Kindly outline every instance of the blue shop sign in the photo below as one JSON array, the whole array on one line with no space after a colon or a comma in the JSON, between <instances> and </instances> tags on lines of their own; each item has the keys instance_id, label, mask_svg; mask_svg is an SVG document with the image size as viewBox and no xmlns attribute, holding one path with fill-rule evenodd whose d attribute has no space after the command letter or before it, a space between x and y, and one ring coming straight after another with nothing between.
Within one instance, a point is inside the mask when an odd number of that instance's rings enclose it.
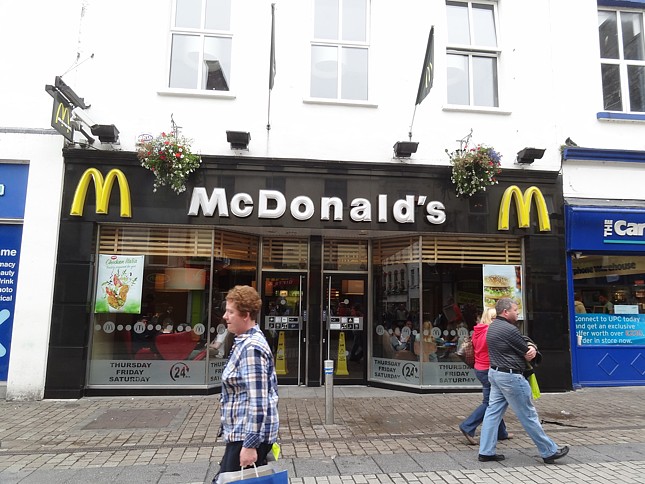
<instances>
[{"instance_id":1,"label":"blue shop sign","mask_svg":"<svg viewBox=\"0 0 645 484\"><path fill-rule=\"evenodd\" d=\"M15 301L22 234L22 225L5 224L0 226L0 381L7 381L12 331L14 316Z\"/></svg>"},{"instance_id":2,"label":"blue shop sign","mask_svg":"<svg viewBox=\"0 0 645 484\"><path fill-rule=\"evenodd\" d=\"M4 163L0 163L0 219L23 219L26 195L29 164Z\"/></svg>"},{"instance_id":3,"label":"blue shop sign","mask_svg":"<svg viewBox=\"0 0 645 484\"><path fill-rule=\"evenodd\" d=\"M572 250L607 251L645 251L645 209L609 209L602 207L589 207L567 206L565 211L567 239L567 249Z\"/></svg>"}]
</instances>

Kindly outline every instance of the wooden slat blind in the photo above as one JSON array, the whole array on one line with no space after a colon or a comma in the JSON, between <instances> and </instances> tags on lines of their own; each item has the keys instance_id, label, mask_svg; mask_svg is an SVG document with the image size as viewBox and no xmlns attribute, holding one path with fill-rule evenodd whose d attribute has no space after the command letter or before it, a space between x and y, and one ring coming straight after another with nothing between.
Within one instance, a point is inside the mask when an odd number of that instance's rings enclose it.
<instances>
[{"instance_id":1,"label":"wooden slat blind","mask_svg":"<svg viewBox=\"0 0 645 484\"><path fill-rule=\"evenodd\" d=\"M486 264L521 264L521 247L519 239L468 237L429 237L423 236L422 261L432 263Z\"/></svg>"},{"instance_id":2,"label":"wooden slat blind","mask_svg":"<svg viewBox=\"0 0 645 484\"><path fill-rule=\"evenodd\" d=\"M521 247L519 239L471 237L457 236L423 236L420 254L419 253L419 237L411 237L380 240L374 241L374 264L391 264L417 262L420 256L421 262L430 263L485 264L521 264Z\"/></svg>"},{"instance_id":3,"label":"wooden slat blind","mask_svg":"<svg viewBox=\"0 0 645 484\"><path fill-rule=\"evenodd\" d=\"M113 225L103 225L101 229L99 243L99 252L105 254L155 255L162 256L181 256L216 257L257 262L257 238L249 235L225 232L216 232L213 241L213 230L205 228L120 226Z\"/></svg>"},{"instance_id":4,"label":"wooden slat blind","mask_svg":"<svg viewBox=\"0 0 645 484\"><path fill-rule=\"evenodd\" d=\"M263 267L303 269L307 267L308 261L308 239L284 238L265 238L263 244L263 250L262 254L263 262Z\"/></svg>"},{"instance_id":5,"label":"wooden slat blind","mask_svg":"<svg viewBox=\"0 0 645 484\"><path fill-rule=\"evenodd\" d=\"M325 240L323 252L324 266L326 270L367 270L368 264L368 242L365 240L358 240L345 239L341 240Z\"/></svg>"}]
</instances>

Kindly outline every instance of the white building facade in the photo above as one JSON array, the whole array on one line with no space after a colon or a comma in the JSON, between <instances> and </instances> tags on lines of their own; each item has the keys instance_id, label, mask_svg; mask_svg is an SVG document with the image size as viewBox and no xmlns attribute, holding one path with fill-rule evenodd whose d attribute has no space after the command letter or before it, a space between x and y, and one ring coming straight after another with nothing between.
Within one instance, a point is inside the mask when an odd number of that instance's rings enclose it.
<instances>
[{"instance_id":1,"label":"white building facade","mask_svg":"<svg viewBox=\"0 0 645 484\"><path fill-rule=\"evenodd\" d=\"M29 166L23 218L0 218L5 225L22 225L22 239L9 334L0 334L6 353L6 399L75 398L88 394L200 393L217 391L224 355L208 349L223 332L219 309L227 290L238 283L256 286L265 304L258 319L273 347L281 383L317 386L324 380L323 360L334 360L337 383L394 386L424 391L477 388L475 375L453 353L487 303L487 289L516 298L523 311L522 327L548 356L538 374L545 388L566 389L585 384L624 384L638 380L624 375L620 381L577 375L581 323L573 313L575 254L607 256L596 248L580 250L564 236L566 206L622 206L639 207L642 162L624 161L628 151L643 159L639 104L612 105L610 63L624 70L627 99L642 67L639 58L602 61L598 22L617 10L626 13L615 25L640 25L645 3L589 0L531 2L483 1L276 0L273 63L271 1L176 0L128 2L84 0L57 5L42 2L0 3L3 44L3 56L12 73L0 79L5 95L0 116L0 163ZM171 120L203 160L179 195L164 186L153 192L154 175L137 160L138 142L173 130ZM448 153L463 147L489 146L502 155L498 183L471 197L456 197ZM69 113L76 128L71 143L51 128L53 99L45 90L58 76L83 100ZM521 223L522 204L511 205L514 185L522 195L538 188L528 224ZM105 257L134 264L129 285L100 265ZM584 290L589 314L606 286L586 280ZM95 174L114 187L102 214ZM619 360L625 342L589 350ZM517 163L517 154L525 148L545 150L534 162ZM242 147L231 146L226 131L251 134ZM638 263L614 293L639 282ZM411 156L396 156L394 143L415 142ZM434 32L432 69L424 63L431 26ZM128 309L126 298L114 296L126 284L138 305ZM501 275L502 289L485 285L484 274ZM175 283L172 274L195 275L191 283ZM397 331L403 335L400 348L388 347ZM635 288L623 304L638 307ZM99 139L100 126L119 139ZM121 199L123 175L130 190ZM461 314L447 309L453 299ZM638 341L628 349L636 358ZM29 32L22 23L31 17Z\"/></svg>"}]
</instances>

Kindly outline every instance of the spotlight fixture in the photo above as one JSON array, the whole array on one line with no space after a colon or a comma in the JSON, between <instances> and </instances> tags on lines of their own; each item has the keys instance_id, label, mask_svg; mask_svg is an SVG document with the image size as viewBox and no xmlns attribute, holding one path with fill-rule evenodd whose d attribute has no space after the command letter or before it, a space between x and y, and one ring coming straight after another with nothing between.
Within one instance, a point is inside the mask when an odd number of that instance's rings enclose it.
<instances>
[{"instance_id":1,"label":"spotlight fixture","mask_svg":"<svg viewBox=\"0 0 645 484\"><path fill-rule=\"evenodd\" d=\"M98 137L101 143L118 143L119 137L119 131L114 124L106 125L95 124L91 126L91 130L92 134Z\"/></svg>"},{"instance_id":2,"label":"spotlight fixture","mask_svg":"<svg viewBox=\"0 0 645 484\"><path fill-rule=\"evenodd\" d=\"M249 132L235 131L226 131L227 136L227 140L230 144L232 150L248 150L248 147L251 137Z\"/></svg>"},{"instance_id":3,"label":"spotlight fixture","mask_svg":"<svg viewBox=\"0 0 645 484\"><path fill-rule=\"evenodd\" d=\"M411 154L416 153L418 146L419 142L404 141L400 141L395 143L393 147L394 151L394 158L410 158Z\"/></svg>"},{"instance_id":4,"label":"spotlight fixture","mask_svg":"<svg viewBox=\"0 0 645 484\"><path fill-rule=\"evenodd\" d=\"M537 159L541 159L543 156L546 150L544 149L529 148L527 147L517 153L516 163L523 164L531 164Z\"/></svg>"}]
</instances>

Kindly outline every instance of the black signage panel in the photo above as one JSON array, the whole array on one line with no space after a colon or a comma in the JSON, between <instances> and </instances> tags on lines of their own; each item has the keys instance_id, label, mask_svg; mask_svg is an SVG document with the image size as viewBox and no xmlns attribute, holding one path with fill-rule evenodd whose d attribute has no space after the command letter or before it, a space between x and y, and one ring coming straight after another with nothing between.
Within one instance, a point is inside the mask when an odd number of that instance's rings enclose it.
<instances>
[{"instance_id":1,"label":"black signage panel","mask_svg":"<svg viewBox=\"0 0 645 484\"><path fill-rule=\"evenodd\" d=\"M338 330L342 331L347 330L363 330L363 317L343 316L329 316L327 323L328 325L327 330Z\"/></svg>"},{"instance_id":2,"label":"black signage panel","mask_svg":"<svg viewBox=\"0 0 645 484\"><path fill-rule=\"evenodd\" d=\"M276 330L299 330L301 327L301 318L298 316L265 316L265 329Z\"/></svg>"},{"instance_id":3,"label":"black signage panel","mask_svg":"<svg viewBox=\"0 0 645 484\"><path fill-rule=\"evenodd\" d=\"M61 96L55 92L50 93L54 99L52 113L51 126L58 132L70 141L73 141L73 129L71 125L71 120L72 106Z\"/></svg>"}]
</instances>

